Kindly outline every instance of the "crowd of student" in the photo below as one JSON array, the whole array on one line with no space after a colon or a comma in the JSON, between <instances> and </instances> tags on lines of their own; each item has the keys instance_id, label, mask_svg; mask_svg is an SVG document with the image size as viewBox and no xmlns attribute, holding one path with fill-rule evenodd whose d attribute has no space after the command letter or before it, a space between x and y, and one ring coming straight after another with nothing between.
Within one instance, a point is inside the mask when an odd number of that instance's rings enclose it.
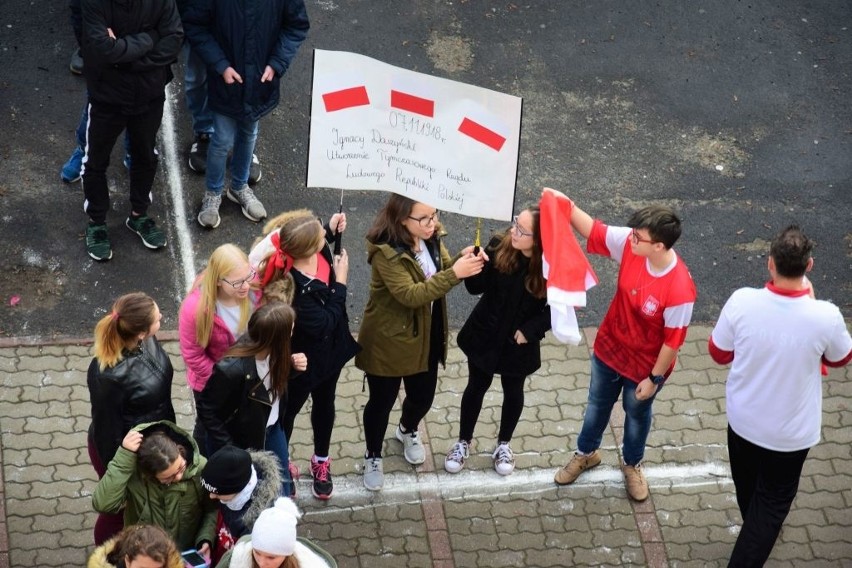
<instances>
[{"instance_id":1,"label":"crowd of student","mask_svg":"<svg viewBox=\"0 0 852 568\"><path fill-rule=\"evenodd\" d=\"M287 211L269 221L248 255L231 243L216 248L181 305L179 320L180 346L198 417L192 435L175 426L170 394L174 370L156 337L161 315L155 301L140 291L121 296L96 327L94 353L88 379L93 407L88 450L100 480L92 498L99 517L94 534L99 545L125 527L144 522L162 527L181 549L195 549L216 559L247 535L263 509L295 492L288 448L296 417L310 396L314 451L310 464L313 496L327 500L333 493L330 446L335 414L336 387L343 367L351 360L363 371L370 396L363 412L365 451L362 483L371 492L384 486L382 459L392 409L403 386L402 416L393 433L407 462L419 466L427 457L417 429L433 404L440 365L445 361L448 335L446 293L460 282L480 298L457 337L468 361L468 381L461 403L458 441L450 447L444 463L447 473L459 473L469 455L482 402L495 374L500 374L504 399L492 457L496 473L509 476L516 466L510 442L523 410L526 378L540 367L540 343L552 322L543 270L542 213L538 205L527 207L481 251L470 245L452 257L444 246L438 212L430 205L392 194L366 234L371 275L367 301L357 343L350 332L346 304L349 263L345 249L334 255L329 244L347 228L345 214L334 214L325 226L308 210ZM639 502L650 494L641 464L652 421L652 404L673 371L678 350L685 340L696 292L687 268L673 248L681 232L680 219L667 207L650 206L637 211L623 228L594 219L560 192L547 189L541 202L555 198L568 206L566 220L587 242L588 252L610 257L620 265L616 294L595 339L587 406L574 457L554 475L556 484L571 484L582 472L601 463L600 443L614 404L621 398L625 411L622 470L628 495ZM799 354L800 383L808 385L805 393L792 386L773 398L780 409L821 395L810 383L814 364L845 365L852 357L852 344L838 309L815 299L805 273L812 265L810 240L795 226L777 236L770 255L771 301L818 302L808 306L821 316L806 332L814 350ZM768 499L775 528L760 529L753 540L770 541L758 553L768 555L792 501L806 450L818 440L819 420L802 448L792 448L801 459L789 467L785 500L778 501L759 472L735 473L738 493L749 504ZM720 362L731 362L734 351L747 351L750 341L737 346L735 323L726 321L725 335L715 331L710 353ZM738 405L767 386L742 388L731 378L729 395ZM741 503L744 518L760 516ZM309 543L303 554L323 554ZM758 487L740 488L746 478ZM747 427L762 432L749 417Z\"/></svg>"},{"instance_id":2,"label":"crowd of student","mask_svg":"<svg viewBox=\"0 0 852 568\"><path fill-rule=\"evenodd\" d=\"M349 258L328 245L346 229L346 215L336 213L325 226L308 210L287 211L270 220L248 254L232 243L216 248L183 301L179 316L180 349L197 416L192 434L177 427L171 397L173 366L155 337L162 318L155 300L140 291L121 296L95 328L94 358L87 374L93 412L87 448L99 481L93 495L96 551L88 565L151 568L181 566L181 552L194 551L217 566L274 568L335 565L320 547L296 537L297 510L289 445L296 416L311 397L312 495L327 500L333 493L331 444L338 379L350 359L364 372L369 397L363 413L365 450L362 482L369 491L381 491L385 482L382 462L390 414L404 386L401 418L393 432L406 461L419 466L427 456L417 428L433 404L440 366L446 360L448 331L446 294L461 282L479 300L457 337L468 363L468 380L461 402L458 436L443 461L447 473L459 473L469 458L484 397L498 373L504 395L497 438L489 448L496 473L509 476L516 466L510 440L523 412L526 378L540 368L540 342L556 320L546 278L572 262L547 265L542 234L574 240L568 225L587 240L587 252L609 257L619 265L615 296L595 338L586 408L575 454L555 475L556 484L569 484L603 460L599 448L614 405L621 398L625 413L622 469L628 495L639 502L650 495L641 465L652 421L652 403L672 374L692 316L697 291L686 265L673 248L681 233L681 221L669 207L649 206L637 211L623 228L594 219L560 192L544 190L541 204L524 208L483 250L469 245L453 257L442 243L443 230L435 207L392 194L366 234L371 281L357 343L350 332L346 307ZM105 220L111 204L105 176L112 147L124 129L131 209L125 223L151 250L166 246L165 236L148 213L158 158L155 145L173 61L184 51L186 99L196 133L189 154L189 168L207 175L197 222L211 230L220 224L219 208L224 195L255 223L267 217L267 211L249 186L261 178L255 147L259 120L278 104L280 81L306 36L309 24L303 0L71 1L80 47L71 64L86 75L88 92L73 154L60 173L66 183L82 179L87 214L86 251L95 261L113 258ZM734 566L760 566L767 558L793 500L807 450L819 441L819 364L839 366L852 360L852 341L837 307L817 301L805 273L812 268L811 243L798 227L789 227L772 242L769 285L757 293L737 291L725 307L708 349L717 362L734 363L728 383L729 437L732 471L744 524L730 563ZM565 212L564 225L553 231L554 215L545 206ZM760 319L772 313L771 329Z\"/></svg>"}]
</instances>

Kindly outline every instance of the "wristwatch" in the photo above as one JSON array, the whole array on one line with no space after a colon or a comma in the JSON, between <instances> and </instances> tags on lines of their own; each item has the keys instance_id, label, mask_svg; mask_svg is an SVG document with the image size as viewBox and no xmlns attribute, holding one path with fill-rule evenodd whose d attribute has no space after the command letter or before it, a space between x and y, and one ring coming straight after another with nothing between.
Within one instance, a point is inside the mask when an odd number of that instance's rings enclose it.
<instances>
[{"instance_id":1,"label":"wristwatch","mask_svg":"<svg viewBox=\"0 0 852 568\"><path fill-rule=\"evenodd\" d=\"M648 377L653 383L655 385L659 385L663 383L666 379L667 378L663 375L654 375L652 372Z\"/></svg>"}]
</instances>

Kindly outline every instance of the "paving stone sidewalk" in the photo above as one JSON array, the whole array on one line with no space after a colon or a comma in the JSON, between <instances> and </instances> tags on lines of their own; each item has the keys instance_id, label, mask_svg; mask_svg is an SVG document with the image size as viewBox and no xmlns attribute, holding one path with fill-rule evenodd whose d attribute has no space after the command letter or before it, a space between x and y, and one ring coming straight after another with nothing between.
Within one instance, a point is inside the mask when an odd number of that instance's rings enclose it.
<instances>
[{"instance_id":1,"label":"paving stone sidewalk","mask_svg":"<svg viewBox=\"0 0 852 568\"><path fill-rule=\"evenodd\" d=\"M422 428L431 459L415 470L401 458L401 447L389 429L385 450L386 490L374 495L362 488L360 473L364 448L361 412L367 399L360 372L351 365L345 369L338 390L338 412L332 443L335 496L325 503L312 499L307 478L299 481L297 501L305 513L299 531L332 552L340 567L611 566L725 566L741 522L730 479L725 442L724 385L726 369L713 364L706 352L707 327L692 326L675 375L655 401L655 416L645 461L652 496L646 503L634 504L627 499L618 466L622 416L617 409L603 443L604 463L567 487L554 486L553 472L569 459L580 427L588 382L589 344L595 330L586 330L587 341L577 348L546 342L542 369L529 379L524 413L512 443L517 459L517 472L505 479L494 473L491 462L502 399L498 379L486 398L470 459L463 472L452 476L443 471L443 455L456 438L461 395L466 382L466 364L460 350L453 348L432 409ZM0 470L0 568L84 566L91 544L94 519L90 499L96 480L86 452L89 403L85 372L91 358L89 345L71 340L46 343L25 339L0 342L2 460ZM770 566L852 566L852 368L834 369L824 383L823 439L807 459L799 493L771 558ZM174 332L160 333L176 369L173 396L180 426L191 428L194 419ZM298 419L292 442L293 459L305 472L312 449L307 407ZM397 409L391 417L392 426L399 417Z\"/></svg>"}]
</instances>

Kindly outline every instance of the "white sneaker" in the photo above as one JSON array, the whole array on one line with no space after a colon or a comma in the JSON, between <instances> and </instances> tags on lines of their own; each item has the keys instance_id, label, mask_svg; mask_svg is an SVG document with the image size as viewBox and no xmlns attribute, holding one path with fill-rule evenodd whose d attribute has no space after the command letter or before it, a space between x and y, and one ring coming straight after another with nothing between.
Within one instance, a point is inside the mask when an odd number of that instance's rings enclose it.
<instances>
[{"instance_id":1,"label":"white sneaker","mask_svg":"<svg viewBox=\"0 0 852 568\"><path fill-rule=\"evenodd\" d=\"M454 444L447 454L444 465L446 471L450 473L457 473L463 469L465 461L469 456L469 443L463 440L460 440Z\"/></svg>"},{"instance_id":2,"label":"white sneaker","mask_svg":"<svg viewBox=\"0 0 852 568\"><path fill-rule=\"evenodd\" d=\"M514 455L507 442L499 443L492 456L495 470L498 474L505 476L512 474L515 467L515 462Z\"/></svg>"},{"instance_id":3,"label":"white sneaker","mask_svg":"<svg viewBox=\"0 0 852 568\"><path fill-rule=\"evenodd\" d=\"M375 457L377 458L365 458L363 482L367 490L374 491L379 491L383 488L384 476L383 471L382 458Z\"/></svg>"},{"instance_id":4,"label":"white sneaker","mask_svg":"<svg viewBox=\"0 0 852 568\"><path fill-rule=\"evenodd\" d=\"M417 431L403 433L399 424L394 435L399 441L403 443L404 449L404 456L407 462L413 465L419 465L425 462L425 449Z\"/></svg>"}]
</instances>

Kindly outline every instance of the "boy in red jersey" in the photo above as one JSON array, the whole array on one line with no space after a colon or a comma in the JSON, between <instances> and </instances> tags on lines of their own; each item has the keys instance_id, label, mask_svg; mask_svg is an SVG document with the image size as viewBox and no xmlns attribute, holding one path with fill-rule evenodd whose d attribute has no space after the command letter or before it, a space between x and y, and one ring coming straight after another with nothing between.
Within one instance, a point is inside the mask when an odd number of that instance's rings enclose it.
<instances>
[{"instance_id":1,"label":"boy in red jersey","mask_svg":"<svg viewBox=\"0 0 852 568\"><path fill-rule=\"evenodd\" d=\"M652 405L657 392L673 370L677 353L685 339L696 296L696 288L685 264L672 248L681 233L681 221L669 207L649 206L635 212L625 227L609 226L593 218L575 205L571 215L571 226L587 239L587 252L610 257L620 264L616 292L597 334L593 350L588 402L576 452L570 462L556 473L555 482L561 485L573 483L581 473L601 463L599 447L613 407L621 395L625 412L622 469L628 494L637 502L648 498L648 486L641 468L645 445L652 421Z\"/></svg>"}]
</instances>

